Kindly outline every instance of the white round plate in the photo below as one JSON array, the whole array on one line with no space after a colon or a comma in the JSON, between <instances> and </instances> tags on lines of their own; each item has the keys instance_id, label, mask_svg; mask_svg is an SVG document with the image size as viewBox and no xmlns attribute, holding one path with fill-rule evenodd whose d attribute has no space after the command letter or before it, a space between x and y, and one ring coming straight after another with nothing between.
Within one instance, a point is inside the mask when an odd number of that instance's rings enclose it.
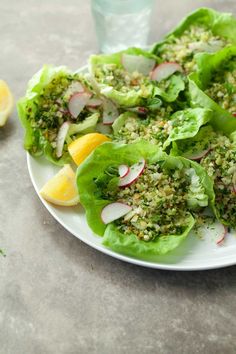
<instances>
[{"instance_id":1,"label":"white round plate","mask_svg":"<svg viewBox=\"0 0 236 354\"><path fill-rule=\"evenodd\" d=\"M133 258L116 253L102 245L102 238L94 234L89 228L86 222L85 214L81 206L71 207L57 207L50 204L41 198L39 191L48 180L57 173L60 168L51 164L42 157L38 158L34 158L27 153L27 161L29 173L34 187L42 202L51 214L64 228L84 242L96 249L106 254L124 261L143 266L157 269L178 270L188 271L193 270L201 270L219 268L236 264L236 232L228 234L223 245L216 245L216 238L220 238L210 226L203 231L204 235L200 238L192 233L183 244L174 251L164 256L158 257L149 261Z\"/></svg>"}]
</instances>

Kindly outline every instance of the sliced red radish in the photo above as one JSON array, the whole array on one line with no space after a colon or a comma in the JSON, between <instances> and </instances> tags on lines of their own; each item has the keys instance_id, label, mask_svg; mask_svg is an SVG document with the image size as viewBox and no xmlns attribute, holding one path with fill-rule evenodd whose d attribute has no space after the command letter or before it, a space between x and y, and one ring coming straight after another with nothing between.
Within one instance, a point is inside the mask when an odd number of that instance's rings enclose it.
<instances>
[{"instance_id":1,"label":"sliced red radish","mask_svg":"<svg viewBox=\"0 0 236 354\"><path fill-rule=\"evenodd\" d=\"M65 140L70 127L70 122L64 122L61 126L58 132L57 138L56 141L56 155L58 158L62 156L62 153L64 145Z\"/></svg>"},{"instance_id":2,"label":"sliced red radish","mask_svg":"<svg viewBox=\"0 0 236 354\"><path fill-rule=\"evenodd\" d=\"M87 106L91 108L95 108L101 105L102 104L102 100L98 98L90 98L87 104Z\"/></svg>"},{"instance_id":3,"label":"sliced red radish","mask_svg":"<svg viewBox=\"0 0 236 354\"><path fill-rule=\"evenodd\" d=\"M226 236L228 232L228 228L225 226L221 224L223 231L222 229L222 233L218 240L216 242L217 245L222 245Z\"/></svg>"},{"instance_id":4,"label":"sliced red radish","mask_svg":"<svg viewBox=\"0 0 236 354\"><path fill-rule=\"evenodd\" d=\"M102 210L101 214L101 218L104 224L107 224L112 222L124 216L132 210L132 209L129 205L119 202L115 202L105 206Z\"/></svg>"},{"instance_id":5,"label":"sliced red radish","mask_svg":"<svg viewBox=\"0 0 236 354\"><path fill-rule=\"evenodd\" d=\"M122 178L126 176L129 172L130 170L129 166L123 164L122 166L121 164L118 168L119 176Z\"/></svg>"},{"instance_id":6,"label":"sliced red radish","mask_svg":"<svg viewBox=\"0 0 236 354\"><path fill-rule=\"evenodd\" d=\"M145 161L146 160L142 159L140 161L130 167L128 174L121 178L120 179L118 185L120 187L125 187L130 185L138 179L138 178L142 173L144 169L145 165Z\"/></svg>"},{"instance_id":7,"label":"sliced red radish","mask_svg":"<svg viewBox=\"0 0 236 354\"><path fill-rule=\"evenodd\" d=\"M118 110L116 106L111 100L105 99L103 102L103 124L106 125L112 125L114 121L118 118L119 114Z\"/></svg>"},{"instance_id":8,"label":"sliced red radish","mask_svg":"<svg viewBox=\"0 0 236 354\"><path fill-rule=\"evenodd\" d=\"M208 148L202 151L192 155L188 156L187 158L191 160L200 160L210 152L211 148L211 147Z\"/></svg>"},{"instance_id":9,"label":"sliced red radish","mask_svg":"<svg viewBox=\"0 0 236 354\"><path fill-rule=\"evenodd\" d=\"M142 114L144 115L148 113L148 109L144 107L130 107L132 108L128 108L127 110L135 113Z\"/></svg>"},{"instance_id":10,"label":"sliced red radish","mask_svg":"<svg viewBox=\"0 0 236 354\"><path fill-rule=\"evenodd\" d=\"M108 135L112 133L112 129L110 125L106 125L101 122L99 122L96 127L96 130L101 133L107 135Z\"/></svg>"},{"instance_id":11,"label":"sliced red radish","mask_svg":"<svg viewBox=\"0 0 236 354\"><path fill-rule=\"evenodd\" d=\"M86 105L88 102L91 96L91 94L87 92L82 92L84 93L76 93L72 95L69 101L68 107L69 111L72 116L72 117L77 118L80 113Z\"/></svg>"},{"instance_id":12,"label":"sliced red radish","mask_svg":"<svg viewBox=\"0 0 236 354\"><path fill-rule=\"evenodd\" d=\"M156 67L152 72L151 75L151 79L156 81L159 82L162 80L167 78L176 72L183 72L183 70L181 66L177 63L173 62L164 62Z\"/></svg>"},{"instance_id":13,"label":"sliced red radish","mask_svg":"<svg viewBox=\"0 0 236 354\"><path fill-rule=\"evenodd\" d=\"M233 116L236 117L236 113L233 113Z\"/></svg>"},{"instance_id":14,"label":"sliced red radish","mask_svg":"<svg viewBox=\"0 0 236 354\"><path fill-rule=\"evenodd\" d=\"M144 75L148 75L153 69L155 66L156 62L154 59L148 58L142 55L134 55L126 54L124 53L121 60L124 67L127 72L132 73L136 71Z\"/></svg>"}]
</instances>

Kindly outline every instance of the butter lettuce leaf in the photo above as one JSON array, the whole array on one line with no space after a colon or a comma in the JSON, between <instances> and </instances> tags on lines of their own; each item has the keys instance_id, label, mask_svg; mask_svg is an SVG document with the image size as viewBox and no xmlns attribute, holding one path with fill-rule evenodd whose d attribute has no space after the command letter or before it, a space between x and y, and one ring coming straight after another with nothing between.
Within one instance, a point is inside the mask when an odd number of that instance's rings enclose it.
<instances>
[{"instance_id":1,"label":"butter lettuce leaf","mask_svg":"<svg viewBox=\"0 0 236 354\"><path fill-rule=\"evenodd\" d=\"M152 49L151 52L156 55L160 55L162 46L174 38L178 38L188 29L193 25L204 25L211 30L214 35L226 38L228 40L233 44L236 44L236 20L231 13L221 13L209 8L200 8L186 16L176 27L165 36L164 40L155 44Z\"/></svg>"},{"instance_id":2,"label":"butter lettuce leaf","mask_svg":"<svg viewBox=\"0 0 236 354\"><path fill-rule=\"evenodd\" d=\"M176 248L187 236L194 225L195 221L190 210L186 215L185 225L183 225L183 233L180 235L161 235L153 241L146 242L138 240L134 234L124 235L119 232L114 222L106 226L101 219L101 212L104 206L114 201L105 199L102 192L102 186L109 185L113 188L117 188L116 184L118 181L116 175L111 174L109 181L104 176L104 171L111 167L115 169L121 164L131 165L137 162L142 157L149 163L158 163L166 169L194 169L206 196L207 202L211 204L214 199L214 195L212 183L205 171L201 166L185 158L169 156L157 147L146 142L142 142L128 145L124 145L112 143L105 143L100 146L78 167L77 174L77 185L81 203L85 209L87 221L90 227L97 235L104 236L103 243L114 251L138 257L147 257L164 254ZM197 190L196 201L202 192ZM188 198L192 199L192 195ZM97 181L99 177L99 184Z\"/></svg>"},{"instance_id":3,"label":"butter lettuce leaf","mask_svg":"<svg viewBox=\"0 0 236 354\"><path fill-rule=\"evenodd\" d=\"M232 132L236 130L236 119L228 111L224 109L208 96L204 91L210 84L212 77L214 77L214 73L216 70L220 70L221 66L228 61L233 59L236 55L236 47L231 46L225 48L218 52L214 54L210 54L206 53L196 55L196 59L198 67L198 72L193 73L189 75L189 86L190 102L193 107L202 107L211 109L213 112L212 117L210 122L214 129L218 130L227 135L231 134Z\"/></svg>"},{"instance_id":4,"label":"butter lettuce leaf","mask_svg":"<svg viewBox=\"0 0 236 354\"><path fill-rule=\"evenodd\" d=\"M62 66L56 67L46 65L34 75L28 84L25 96L18 100L17 106L19 119L25 131L24 143L24 147L31 155L36 156L43 155L52 163L62 166L71 161L69 154L65 148L61 158L56 158L55 149L46 137L42 129L36 126L34 120L36 116L39 121L39 108L42 109L40 99L46 88L55 80L59 78L68 78L69 82L74 75L66 67ZM80 122L76 124L72 124L70 130L70 136L76 133L81 134L88 132L94 131L98 117L97 115L89 115ZM58 131L60 127L51 122L52 128ZM52 92L52 96L55 96L55 102L57 98L56 92ZM70 141L69 134L65 144ZM77 74L78 78L79 74Z\"/></svg>"}]
</instances>

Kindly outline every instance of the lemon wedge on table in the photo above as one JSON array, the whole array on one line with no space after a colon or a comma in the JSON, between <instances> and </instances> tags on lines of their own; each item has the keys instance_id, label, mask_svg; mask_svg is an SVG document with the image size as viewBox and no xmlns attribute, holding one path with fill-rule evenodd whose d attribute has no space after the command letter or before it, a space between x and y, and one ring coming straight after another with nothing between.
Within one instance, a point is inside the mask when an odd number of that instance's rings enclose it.
<instances>
[{"instance_id":1,"label":"lemon wedge on table","mask_svg":"<svg viewBox=\"0 0 236 354\"><path fill-rule=\"evenodd\" d=\"M112 140L105 135L98 133L89 133L75 140L68 146L68 150L72 158L77 165L80 165L93 150L98 146L103 143Z\"/></svg>"},{"instance_id":2,"label":"lemon wedge on table","mask_svg":"<svg viewBox=\"0 0 236 354\"><path fill-rule=\"evenodd\" d=\"M40 191L40 195L46 200L51 203L58 205L65 206L73 206L79 203L79 197L76 184L76 178L75 173L69 164L67 164L53 177L46 183Z\"/></svg>"},{"instance_id":3,"label":"lemon wedge on table","mask_svg":"<svg viewBox=\"0 0 236 354\"><path fill-rule=\"evenodd\" d=\"M5 81L1 80L0 81L0 127L4 126L13 109L13 97L11 92L8 86Z\"/></svg>"}]
</instances>

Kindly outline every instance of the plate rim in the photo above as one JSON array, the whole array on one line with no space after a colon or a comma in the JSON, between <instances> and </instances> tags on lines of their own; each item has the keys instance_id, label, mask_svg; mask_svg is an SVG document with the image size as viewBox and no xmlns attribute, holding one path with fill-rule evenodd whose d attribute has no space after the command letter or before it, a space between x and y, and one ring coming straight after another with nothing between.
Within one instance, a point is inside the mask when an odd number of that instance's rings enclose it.
<instances>
[{"instance_id":1,"label":"plate rim","mask_svg":"<svg viewBox=\"0 0 236 354\"><path fill-rule=\"evenodd\" d=\"M223 261L219 262L219 263L199 266L193 265L194 266L189 265L167 264L155 262L150 262L120 254L114 251L107 248L101 244L97 244L87 239L83 235L79 234L75 234L73 230L63 221L60 218L54 211L51 207L50 203L43 199L40 194L35 181L34 176L31 160L38 159L32 156L26 151L27 159L27 166L31 182L35 190L38 197L44 206L56 221L65 229L74 236L89 246L109 256L128 263L148 268L160 270L179 271L195 271L212 270L231 266L236 265L236 259L233 261Z\"/></svg>"}]
</instances>

